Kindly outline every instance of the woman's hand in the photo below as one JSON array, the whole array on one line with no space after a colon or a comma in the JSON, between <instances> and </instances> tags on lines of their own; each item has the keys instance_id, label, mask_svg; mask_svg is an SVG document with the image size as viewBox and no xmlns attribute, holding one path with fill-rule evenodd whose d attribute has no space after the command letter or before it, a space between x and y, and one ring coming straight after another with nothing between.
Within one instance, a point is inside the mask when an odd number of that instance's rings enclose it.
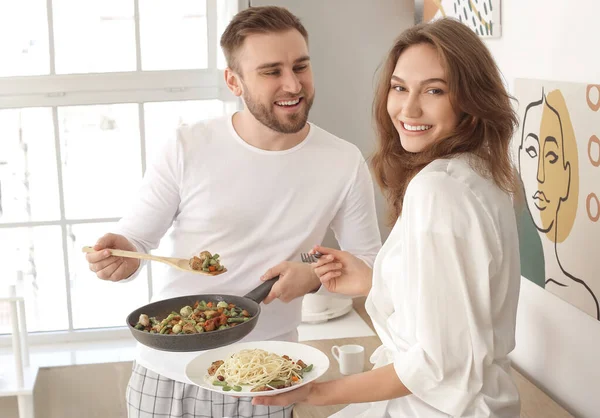
<instances>
[{"instance_id":1,"label":"woman's hand","mask_svg":"<svg viewBox=\"0 0 600 418\"><path fill-rule=\"evenodd\" d=\"M358 258L347 252L319 246L315 246L311 252L312 253L318 252L323 254L317 262L312 264L315 273L323 285L331 292L352 296L363 295L367 295L371 289L372 281L372 270L365 262Z\"/></svg>"},{"instance_id":2,"label":"woman's hand","mask_svg":"<svg viewBox=\"0 0 600 418\"><path fill-rule=\"evenodd\" d=\"M314 385L315 384L311 382L297 389L286 392L278 395L270 396L258 396L253 398L252 403L254 405L285 406L291 405L297 403L307 402L310 396L311 391Z\"/></svg>"},{"instance_id":3,"label":"woman's hand","mask_svg":"<svg viewBox=\"0 0 600 418\"><path fill-rule=\"evenodd\" d=\"M252 405L286 406L296 403L306 403L317 406L369 402L374 402L392 399L412 394L398 377L393 364L389 364L366 372L343 377L344 378L322 382L311 382L297 389L274 396L260 396L253 398Z\"/></svg>"}]
</instances>

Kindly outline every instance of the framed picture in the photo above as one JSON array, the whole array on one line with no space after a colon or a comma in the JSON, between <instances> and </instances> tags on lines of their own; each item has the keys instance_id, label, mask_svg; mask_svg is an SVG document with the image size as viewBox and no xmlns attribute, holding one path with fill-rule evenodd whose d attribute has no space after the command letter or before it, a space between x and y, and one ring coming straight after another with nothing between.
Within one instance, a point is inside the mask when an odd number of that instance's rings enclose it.
<instances>
[{"instance_id":1,"label":"framed picture","mask_svg":"<svg viewBox=\"0 0 600 418\"><path fill-rule=\"evenodd\" d=\"M516 208L519 231L522 275L600 321L600 100L600 84L571 83L536 80L517 79L515 85L515 95L518 101L519 128L513 139L512 147L522 186L522 199L516 199Z\"/></svg>"},{"instance_id":2,"label":"framed picture","mask_svg":"<svg viewBox=\"0 0 600 418\"><path fill-rule=\"evenodd\" d=\"M417 16L417 22L427 22L444 17L453 17L459 20L475 31L479 36L488 38L501 37L500 6L500 0L417 0L416 6Z\"/></svg>"}]
</instances>

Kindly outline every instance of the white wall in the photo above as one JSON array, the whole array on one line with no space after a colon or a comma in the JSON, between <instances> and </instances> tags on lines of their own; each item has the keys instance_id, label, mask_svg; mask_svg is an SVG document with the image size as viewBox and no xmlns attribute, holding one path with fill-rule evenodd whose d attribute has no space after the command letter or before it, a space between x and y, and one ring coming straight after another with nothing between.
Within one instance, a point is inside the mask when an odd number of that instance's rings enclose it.
<instances>
[{"instance_id":1,"label":"white wall","mask_svg":"<svg viewBox=\"0 0 600 418\"><path fill-rule=\"evenodd\" d=\"M330 0L251 0L251 6L277 5L287 8L301 19L309 34L309 46L316 87L316 96L309 120L332 133L357 145L366 158L374 151L375 137L371 119L371 108L375 82L374 73L399 33L414 23L414 0L386 0L364 1ZM386 239L389 233L384 199L375 184L378 217L382 239ZM325 245L335 245L330 234L325 241Z\"/></svg>"},{"instance_id":2,"label":"white wall","mask_svg":"<svg viewBox=\"0 0 600 418\"><path fill-rule=\"evenodd\" d=\"M600 417L600 323L577 309L523 278L518 314L517 346L512 356L516 367L577 417ZM486 41L503 73L512 92L515 78L528 78L575 82L600 83L600 19L600 3L596 0L551 1L545 0L502 0L502 37Z\"/></svg>"}]
</instances>

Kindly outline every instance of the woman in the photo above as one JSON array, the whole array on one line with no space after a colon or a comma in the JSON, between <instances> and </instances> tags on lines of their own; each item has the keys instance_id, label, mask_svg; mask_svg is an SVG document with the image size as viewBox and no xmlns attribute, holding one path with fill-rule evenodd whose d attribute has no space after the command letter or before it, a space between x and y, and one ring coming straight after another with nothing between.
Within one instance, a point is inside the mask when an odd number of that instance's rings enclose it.
<instances>
[{"instance_id":1,"label":"woman","mask_svg":"<svg viewBox=\"0 0 600 418\"><path fill-rule=\"evenodd\" d=\"M518 391L511 377L508 355L514 347L515 321L520 281L520 272L517 231L511 196L516 189L515 171L510 161L509 144L517 120L497 67L485 45L470 29L455 20L443 19L411 28L401 35L391 50L383 68L374 103L374 111L379 140L378 149L372 161L376 177L388 200L395 226L379 254L372 271L361 261L348 253L321 247L314 248L326 255L315 265L315 271L329 291L350 295L368 294L366 307L383 344L372 356L373 370L334 381L310 384L278 396L254 398L254 404L275 405L305 402L317 405L355 403L335 416L389 417L518 417L520 408Z\"/></svg>"}]
</instances>

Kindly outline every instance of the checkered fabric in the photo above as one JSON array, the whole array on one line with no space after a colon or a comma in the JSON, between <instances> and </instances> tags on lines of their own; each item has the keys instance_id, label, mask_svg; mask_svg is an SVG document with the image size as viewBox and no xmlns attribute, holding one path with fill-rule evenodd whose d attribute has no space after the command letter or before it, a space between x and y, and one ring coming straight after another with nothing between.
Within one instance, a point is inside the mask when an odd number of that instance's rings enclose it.
<instances>
[{"instance_id":1,"label":"checkered fabric","mask_svg":"<svg viewBox=\"0 0 600 418\"><path fill-rule=\"evenodd\" d=\"M129 418L241 418L261 417L284 418L291 418L293 405L285 407L253 406L249 397L238 398L224 395L203 389L194 385L172 380L153 372L134 362L132 373L126 392Z\"/></svg>"}]
</instances>

